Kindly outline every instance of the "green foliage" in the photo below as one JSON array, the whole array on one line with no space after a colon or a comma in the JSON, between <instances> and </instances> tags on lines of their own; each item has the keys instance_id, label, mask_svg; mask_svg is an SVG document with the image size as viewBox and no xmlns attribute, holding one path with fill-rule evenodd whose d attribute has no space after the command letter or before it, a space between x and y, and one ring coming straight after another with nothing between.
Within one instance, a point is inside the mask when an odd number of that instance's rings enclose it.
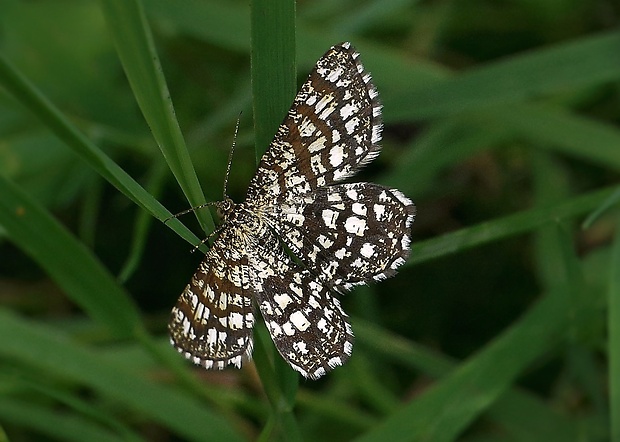
<instances>
[{"instance_id":1,"label":"green foliage","mask_svg":"<svg viewBox=\"0 0 620 442\"><path fill-rule=\"evenodd\" d=\"M31 2L4 0L0 12L0 440L197 440L523 441L620 440L620 249L616 182L620 168L620 32L608 29L619 6L605 1L354 1L278 2L134 0ZM214 373L192 367L168 346L165 328L168 312L201 258L187 250L216 225L208 209L162 224L173 213L220 197L235 120L243 110L228 192L239 202L257 161L295 93L295 64L301 80L319 56L333 44L351 40L374 79L384 106L384 153L359 178L398 187L416 202L419 216L413 226L412 257L396 278L351 292L343 300L357 338L351 360L318 382L301 380L278 356L262 324L256 328L255 362Z\"/></svg>"}]
</instances>

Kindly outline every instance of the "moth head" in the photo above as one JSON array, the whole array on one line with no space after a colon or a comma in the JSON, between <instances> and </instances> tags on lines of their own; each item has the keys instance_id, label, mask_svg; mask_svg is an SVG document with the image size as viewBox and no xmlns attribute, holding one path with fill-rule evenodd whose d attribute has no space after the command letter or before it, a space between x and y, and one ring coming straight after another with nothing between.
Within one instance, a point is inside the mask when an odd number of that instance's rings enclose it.
<instances>
[{"instance_id":1,"label":"moth head","mask_svg":"<svg viewBox=\"0 0 620 442\"><path fill-rule=\"evenodd\" d=\"M217 214L221 219L225 219L229 216L232 211L234 207L234 203L231 198L227 197L223 200L218 202L216 206L217 210Z\"/></svg>"}]
</instances>

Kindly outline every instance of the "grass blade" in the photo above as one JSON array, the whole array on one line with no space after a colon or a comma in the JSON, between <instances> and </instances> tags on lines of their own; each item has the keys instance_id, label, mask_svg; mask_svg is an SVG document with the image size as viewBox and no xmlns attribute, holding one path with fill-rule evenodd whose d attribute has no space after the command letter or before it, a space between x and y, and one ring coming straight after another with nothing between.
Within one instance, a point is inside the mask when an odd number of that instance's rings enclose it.
<instances>
[{"instance_id":1,"label":"grass blade","mask_svg":"<svg viewBox=\"0 0 620 442\"><path fill-rule=\"evenodd\" d=\"M14 184L0 175L0 223L6 230L12 241L42 266L47 272L65 291L69 297L92 317L105 325L118 337L130 337L141 325L140 315L129 295L118 284L113 277L100 263L97 258L41 207L26 195Z\"/></svg>"},{"instance_id":2,"label":"grass blade","mask_svg":"<svg viewBox=\"0 0 620 442\"><path fill-rule=\"evenodd\" d=\"M493 403L510 385L514 380L531 362L557 343L559 336L563 335L567 322L565 299L561 290L546 295L521 319L484 349L463 364L445 379L392 415L372 431L357 439L358 442L391 441L451 441L477 416Z\"/></svg>"},{"instance_id":3,"label":"grass blade","mask_svg":"<svg viewBox=\"0 0 620 442\"><path fill-rule=\"evenodd\" d=\"M486 222L451 233L446 234L441 237L418 242L413 244L411 257L405 266L409 266L432 259L465 250L472 247L518 234L530 231L534 228L553 221L586 213L599 205L615 191L615 187L596 191L547 207L536 208L509 216Z\"/></svg>"},{"instance_id":4,"label":"grass blade","mask_svg":"<svg viewBox=\"0 0 620 442\"><path fill-rule=\"evenodd\" d=\"M86 440L95 442L99 441L104 442L123 441L125 439L79 416L53 411L47 406L39 406L30 402L26 403L14 398L1 397L0 402L0 416L3 421L21 425L25 428L29 428L58 440L80 442Z\"/></svg>"},{"instance_id":5,"label":"grass blade","mask_svg":"<svg viewBox=\"0 0 620 442\"><path fill-rule=\"evenodd\" d=\"M162 222L172 214L166 209L113 161L100 149L91 142L38 90L0 54L0 84L19 102L28 109L60 139L72 149L98 173L126 196L139 206L146 210ZM198 244L200 240L177 219L172 219L167 225L187 241L192 244Z\"/></svg>"},{"instance_id":6,"label":"grass blade","mask_svg":"<svg viewBox=\"0 0 620 442\"><path fill-rule=\"evenodd\" d=\"M484 115L484 121L480 126L496 125L509 131L521 138L526 138L536 145L548 149L578 157L620 171L620 157L617 150L620 145L620 131L616 126L578 116L563 109L529 105L519 104L487 112L482 112L478 115Z\"/></svg>"},{"instance_id":7,"label":"grass blade","mask_svg":"<svg viewBox=\"0 0 620 442\"><path fill-rule=\"evenodd\" d=\"M158 384L142 374L137 374L113 364L96 352L76 344L57 330L24 320L5 310L0 309L0 335L14 338L0 340L0 356L30 366L47 374L74 381L89 387L111 400L119 402L151 418L189 440L202 441L239 441L243 440L227 421L193 399L180 392Z\"/></svg>"},{"instance_id":8,"label":"grass blade","mask_svg":"<svg viewBox=\"0 0 620 442\"><path fill-rule=\"evenodd\" d=\"M616 233L612 250L612 260L610 268L610 277L608 307L608 330L609 336L608 344L609 370L608 374L609 390L610 439L612 442L620 442L620 233L620 222L616 222Z\"/></svg>"},{"instance_id":9,"label":"grass blade","mask_svg":"<svg viewBox=\"0 0 620 442\"><path fill-rule=\"evenodd\" d=\"M254 117L256 155L257 163L272 141L278 127L283 120L290 107L297 90L296 79L295 2L290 0L269 1L265 0L253 0L251 11L252 35L252 86Z\"/></svg>"},{"instance_id":10,"label":"grass blade","mask_svg":"<svg viewBox=\"0 0 620 442\"><path fill-rule=\"evenodd\" d=\"M291 105L296 92L295 2L290 0L254 0L251 5L252 63L252 86L256 158L258 162L270 144L279 126ZM298 376L274 350L273 345L269 339L264 339L265 332L257 337L256 354L257 367L272 407L274 426L268 425L265 429L264 438L272 431L281 432L280 437L289 440L301 440L300 432L293 411L298 382ZM275 355L272 366L269 362L269 353Z\"/></svg>"},{"instance_id":11,"label":"grass blade","mask_svg":"<svg viewBox=\"0 0 620 442\"><path fill-rule=\"evenodd\" d=\"M539 95L563 91L567 89L589 86L617 79L620 74L620 59L616 56L620 45L620 32L613 31L538 50L517 55L473 69L455 77L437 81L432 84L398 92L387 89L389 93L383 94L386 113L385 118L388 122L417 120L449 115L493 105L512 103L525 100Z\"/></svg>"},{"instance_id":12,"label":"grass blade","mask_svg":"<svg viewBox=\"0 0 620 442\"><path fill-rule=\"evenodd\" d=\"M493 420L495 424L510 430L512 434L524 441L534 440L543 434L544 440L555 441L566 441L573 440L578 433L578 428L583 422L565 416L548 406L544 401L533 395L514 387L504 393L492 404L487 413L489 419ZM420 345L389 332L373 324L358 319L353 322L356 335L365 346L370 346L375 355L385 355L390 359L414 370L418 370L433 378L444 378L458 368L458 363L451 358L439 354ZM346 409L346 405L340 404L341 412ZM339 404L333 404L337 409Z\"/></svg>"},{"instance_id":13,"label":"grass blade","mask_svg":"<svg viewBox=\"0 0 620 442\"><path fill-rule=\"evenodd\" d=\"M205 200L182 135L167 86L141 2L137 0L102 0L101 4L121 61L135 97L165 159L192 207L202 205ZM213 231L214 224L209 211L194 211L206 232Z\"/></svg>"}]
</instances>

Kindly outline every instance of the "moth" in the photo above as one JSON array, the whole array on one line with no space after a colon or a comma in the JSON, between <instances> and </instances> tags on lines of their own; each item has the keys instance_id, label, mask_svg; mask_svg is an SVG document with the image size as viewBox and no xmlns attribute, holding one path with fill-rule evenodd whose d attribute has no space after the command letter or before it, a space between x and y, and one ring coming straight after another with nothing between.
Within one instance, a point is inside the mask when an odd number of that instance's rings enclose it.
<instances>
[{"instance_id":1,"label":"moth","mask_svg":"<svg viewBox=\"0 0 620 442\"><path fill-rule=\"evenodd\" d=\"M172 345L189 360L208 369L221 369L229 365L239 367L252 356L253 329L258 309L281 356L297 371L307 378L316 379L345 362L351 354L354 337L348 318L337 297L355 286L393 276L409 256L410 230L416 211L414 204L398 190L371 183L342 183L378 156L382 129L381 110L377 90L359 60L359 54L347 42L331 47L319 60L300 90L252 178L244 203L235 203L227 197L215 204L223 219L218 236L172 310L169 329Z\"/></svg>"}]
</instances>

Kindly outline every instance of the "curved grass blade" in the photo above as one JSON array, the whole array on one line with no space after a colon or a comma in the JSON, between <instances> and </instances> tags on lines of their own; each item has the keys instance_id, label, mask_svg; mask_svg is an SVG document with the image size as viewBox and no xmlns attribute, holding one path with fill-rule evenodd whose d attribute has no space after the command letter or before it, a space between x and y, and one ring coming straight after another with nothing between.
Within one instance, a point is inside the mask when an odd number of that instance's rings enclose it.
<instances>
[{"instance_id":1,"label":"curved grass blade","mask_svg":"<svg viewBox=\"0 0 620 442\"><path fill-rule=\"evenodd\" d=\"M518 234L527 232L546 223L553 222L559 219L576 216L587 212L598 206L617 189L613 187L595 191L581 196L575 197L551 206L536 208L462 229L455 232L446 234L440 237L414 243L411 247L412 253L405 267L449 254L456 253L472 247Z\"/></svg>"},{"instance_id":2,"label":"curved grass blade","mask_svg":"<svg viewBox=\"0 0 620 442\"><path fill-rule=\"evenodd\" d=\"M17 186L4 177L0 176L0 223L6 230L12 242L38 262L75 303L85 310L92 318L104 324L118 337L131 337L136 330L142 327L139 312L128 293L120 287L111 274L106 270L92 253L53 218L48 212L20 190Z\"/></svg>"},{"instance_id":3,"label":"curved grass blade","mask_svg":"<svg viewBox=\"0 0 620 442\"><path fill-rule=\"evenodd\" d=\"M382 94L386 112L385 118L387 122L419 120L449 115L495 105L513 103L541 95L617 80L620 75L620 59L617 55L620 44L620 32L614 31L583 38L544 49L524 53L482 66L452 77L437 81L432 84L424 84L397 92L389 88Z\"/></svg>"},{"instance_id":4,"label":"curved grass blade","mask_svg":"<svg viewBox=\"0 0 620 442\"><path fill-rule=\"evenodd\" d=\"M0 335L13 338L0 340L0 356L27 365L50 375L76 382L88 387L110 400L120 403L124 406L141 413L173 431L184 439L196 441L243 441L242 437L234 430L234 426L196 400L176 390L159 384L145 376L128 370L109 361L98 352L77 344L55 329L20 318L6 310L0 308Z\"/></svg>"},{"instance_id":5,"label":"curved grass blade","mask_svg":"<svg viewBox=\"0 0 620 442\"><path fill-rule=\"evenodd\" d=\"M4 58L0 54L0 84L19 102L28 109L61 140L65 143L85 161L98 173L126 196L139 206L150 213L161 221L170 217L171 213L167 210L100 149L85 136L33 85ZM177 219L172 219L167 225L183 238L191 244L196 245L201 241Z\"/></svg>"},{"instance_id":6,"label":"curved grass blade","mask_svg":"<svg viewBox=\"0 0 620 442\"><path fill-rule=\"evenodd\" d=\"M136 0L102 0L101 4L119 56L135 97L165 159L192 207L196 207L206 202L201 189L180 129L169 92L157 54L151 32L140 1ZM206 233L213 231L214 224L209 211L194 211Z\"/></svg>"},{"instance_id":7,"label":"curved grass blade","mask_svg":"<svg viewBox=\"0 0 620 442\"><path fill-rule=\"evenodd\" d=\"M607 320L609 337L608 344L609 370L608 374L609 392L610 440L615 441L620 441L620 222L617 222L615 237L612 250L612 260L610 268L610 273L608 299L608 309Z\"/></svg>"},{"instance_id":8,"label":"curved grass blade","mask_svg":"<svg viewBox=\"0 0 620 442\"><path fill-rule=\"evenodd\" d=\"M452 440L477 416L484 411L506 391L517 376L536 358L558 343L560 337L564 335L568 319L565 296L563 292L559 290L547 294L522 318L480 352L459 366L455 371L422 395L391 415L377 427L356 440L360 442L389 441L428 441L439 442Z\"/></svg>"}]
</instances>

